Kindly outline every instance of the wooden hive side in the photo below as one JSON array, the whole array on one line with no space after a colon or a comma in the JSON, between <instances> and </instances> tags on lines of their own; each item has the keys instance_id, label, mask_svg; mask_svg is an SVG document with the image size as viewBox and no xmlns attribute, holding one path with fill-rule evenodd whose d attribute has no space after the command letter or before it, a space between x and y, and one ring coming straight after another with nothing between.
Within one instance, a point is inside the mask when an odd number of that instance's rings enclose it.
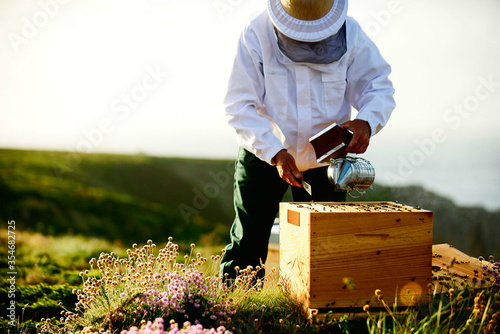
<instances>
[{"instance_id":1,"label":"wooden hive side","mask_svg":"<svg viewBox=\"0 0 500 334\"><path fill-rule=\"evenodd\" d=\"M292 295L306 307L309 307L310 291L310 239L309 241L310 229L309 222L311 213L306 210L302 210L288 203L280 203L280 229L279 233L280 243L280 280L289 290Z\"/></svg>"},{"instance_id":2,"label":"wooden hive side","mask_svg":"<svg viewBox=\"0 0 500 334\"><path fill-rule=\"evenodd\" d=\"M385 296L384 300L391 305L397 300L397 306L414 305L426 296L427 284L431 282L432 269L431 265L432 253L432 212L422 210L418 212L375 212L311 213L310 246L311 250L310 267L310 302L308 307L315 308L342 307L361 307L371 299L376 289L381 289Z\"/></svg>"}]
</instances>

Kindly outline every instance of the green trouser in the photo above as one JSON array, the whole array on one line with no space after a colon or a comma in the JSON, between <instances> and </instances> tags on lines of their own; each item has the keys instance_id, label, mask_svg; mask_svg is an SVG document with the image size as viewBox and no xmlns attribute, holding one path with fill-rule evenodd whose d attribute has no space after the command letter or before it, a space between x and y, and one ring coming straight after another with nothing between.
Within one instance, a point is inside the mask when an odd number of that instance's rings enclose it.
<instances>
[{"instance_id":1,"label":"green trouser","mask_svg":"<svg viewBox=\"0 0 500 334\"><path fill-rule=\"evenodd\" d=\"M279 208L279 204L289 186L279 175L275 166L269 165L241 147L236 162L234 186L234 196L235 218L230 231L230 243L226 247L221 262L220 273L228 278L235 278L236 272L234 268L237 266L243 269L249 266L255 267L266 261L271 230ZM298 202L322 201L335 202L342 202L346 200L346 192L336 192L327 177L327 167L320 167L303 172L303 179L312 186L312 197L302 188L292 187L293 201Z\"/></svg>"}]
</instances>

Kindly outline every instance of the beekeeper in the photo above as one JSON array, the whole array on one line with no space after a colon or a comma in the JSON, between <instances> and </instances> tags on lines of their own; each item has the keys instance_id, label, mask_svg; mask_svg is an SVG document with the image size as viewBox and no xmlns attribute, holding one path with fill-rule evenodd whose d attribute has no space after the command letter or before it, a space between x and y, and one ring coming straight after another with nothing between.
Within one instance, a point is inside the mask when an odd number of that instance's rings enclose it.
<instances>
[{"instance_id":1,"label":"beekeeper","mask_svg":"<svg viewBox=\"0 0 500 334\"><path fill-rule=\"evenodd\" d=\"M230 232L231 243L226 246L221 263L221 274L234 279L236 266L243 269L250 265L255 267L266 261L271 229L284 193L291 184L294 201L346 201L346 192L335 192L328 180L325 165L317 163L314 150L308 139L335 122L352 131L354 135L346 151L353 153L366 152L370 138L385 126L395 106L393 85L388 78L391 68L371 41L353 18L347 16L348 0L267 0L267 10L252 18L241 34L225 101L229 125L235 129L240 148L236 163L234 194L235 219ZM302 187L303 179L312 186L312 197ZM351 121L351 107L358 111Z\"/></svg>"}]
</instances>

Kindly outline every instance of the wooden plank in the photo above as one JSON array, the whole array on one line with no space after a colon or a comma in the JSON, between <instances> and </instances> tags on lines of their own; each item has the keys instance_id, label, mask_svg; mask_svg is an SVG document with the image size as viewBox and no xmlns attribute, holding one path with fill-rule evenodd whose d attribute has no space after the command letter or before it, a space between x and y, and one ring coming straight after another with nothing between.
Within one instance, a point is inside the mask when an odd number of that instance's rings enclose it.
<instances>
[{"instance_id":1,"label":"wooden plank","mask_svg":"<svg viewBox=\"0 0 500 334\"><path fill-rule=\"evenodd\" d=\"M447 244L439 244L437 245L433 245L432 258L432 264L434 271L434 275L438 280L441 275L441 277L455 280L459 284L465 282L472 283L475 276L478 281L480 281L484 270L483 266L491 267L493 265L488 261L480 261L478 258L472 257L462 252L451 245ZM474 273L476 269L479 273Z\"/></svg>"}]
</instances>

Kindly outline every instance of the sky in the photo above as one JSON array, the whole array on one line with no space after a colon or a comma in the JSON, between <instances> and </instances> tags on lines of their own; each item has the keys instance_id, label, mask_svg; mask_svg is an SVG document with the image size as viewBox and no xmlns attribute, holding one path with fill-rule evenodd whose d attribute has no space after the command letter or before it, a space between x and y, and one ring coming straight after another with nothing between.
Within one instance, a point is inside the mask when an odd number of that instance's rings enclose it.
<instances>
[{"instance_id":1,"label":"sky","mask_svg":"<svg viewBox=\"0 0 500 334\"><path fill-rule=\"evenodd\" d=\"M0 5L0 148L59 150L72 152L144 154L158 156L234 159L237 151L234 130L227 125L222 104L235 53L237 40L249 17L265 9L266 0L1 0ZM500 2L496 0L467 1L463 0L350 0L348 14L357 20L391 66L397 106L387 126L372 139L368 151L362 156L371 161L376 170L376 182L389 185L419 184L462 205L482 205L490 209L500 209L500 37Z\"/></svg>"}]
</instances>

